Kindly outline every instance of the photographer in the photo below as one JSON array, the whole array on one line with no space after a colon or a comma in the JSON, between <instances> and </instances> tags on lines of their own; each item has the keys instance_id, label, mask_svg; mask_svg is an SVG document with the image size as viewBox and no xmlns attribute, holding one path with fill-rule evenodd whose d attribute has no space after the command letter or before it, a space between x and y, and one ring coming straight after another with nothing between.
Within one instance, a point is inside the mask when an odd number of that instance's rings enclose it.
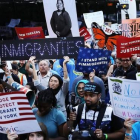
<instances>
[{"instance_id":1,"label":"photographer","mask_svg":"<svg viewBox=\"0 0 140 140\"><path fill-rule=\"evenodd\" d=\"M72 130L72 128L78 125L79 131L79 136L76 134L78 136L74 137L74 134L75 132L72 133L73 137L72 140L76 140L80 139L80 140L84 139L85 140L85 136L89 137L88 138L88 140L94 140L98 139L103 140L121 140L122 137L123 139L124 133L123 125L121 121L118 117L114 116L112 111L113 111L111 107L100 101L101 95L101 87L97 84L93 82L90 82L86 84L84 90L84 94L85 104L82 104L76 107L76 112L71 112L70 115L70 120L65 124L63 128L64 134L71 134L69 133L75 130Z\"/></svg>"}]
</instances>

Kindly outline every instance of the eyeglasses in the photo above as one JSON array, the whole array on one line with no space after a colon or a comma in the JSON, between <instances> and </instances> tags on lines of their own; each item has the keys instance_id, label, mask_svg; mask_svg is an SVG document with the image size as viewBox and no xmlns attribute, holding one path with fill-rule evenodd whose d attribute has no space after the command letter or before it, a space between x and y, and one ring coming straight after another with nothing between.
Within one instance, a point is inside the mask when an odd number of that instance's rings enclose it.
<instances>
[{"instance_id":1,"label":"eyeglasses","mask_svg":"<svg viewBox=\"0 0 140 140\"><path fill-rule=\"evenodd\" d=\"M85 87L80 88L82 87L78 87L77 90L80 91L82 90L83 92L84 88Z\"/></svg>"},{"instance_id":2,"label":"eyeglasses","mask_svg":"<svg viewBox=\"0 0 140 140\"><path fill-rule=\"evenodd\" d=\"M127 62L131 60L125 59L127 60L122 60L120 61L125 62L126 61Z\"/></svg>"}]
</instances>

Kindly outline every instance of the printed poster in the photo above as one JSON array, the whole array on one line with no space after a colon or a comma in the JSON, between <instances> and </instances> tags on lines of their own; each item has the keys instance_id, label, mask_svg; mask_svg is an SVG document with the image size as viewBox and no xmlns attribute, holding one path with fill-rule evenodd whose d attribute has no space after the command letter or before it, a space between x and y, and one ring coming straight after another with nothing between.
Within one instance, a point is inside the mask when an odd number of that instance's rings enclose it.
<instances>
[{"instance_id":1,"label":"printed poster","mask_svg":"<svg viewBox=\"0 0 140 140\"><path fill-rule=\"evenodd\" d=\"M19 39L41 39L45 38L45 37L42 27L28 27L30 28L26 27L21 28L23 27L15 27L15 29Z\"/></svg>"},{"instance_id":2,"label":"printed poster","mask_svg":"<svg viewBox=\"0 0 140 140\"><path fill-rule=\"evenodd\" d=\"M115 115L123 119L131 118L132 119L136 121L140 121L140 93L139 95L140 89L140 81L133 80L121 79L122 78L109 77L108 79L109 91L110 95L111 103L113 110L114 115Z\"/></svg>"},{"instance_id":3,"label":"printed poster","mask_svg":"<svg viewBox=\"0 0 140 140\"><path fill-rule=\"evenodd\" d=\"M97 72L102 71L107 71L107 66L110 60L111 51L99 49L94 49L82 48L82 46L79 50L77 61L77 63L76 67L77 71L82 72L84 72L89 73L93 71L94 68L96 72L99 71Z\"/></svg>"},{"instance_id":4,"label":"printed poster","mask_svg":"<svg viewBox=\"0 0 140 140\"><path fill-rule=\"evenodd\" d=\"M135 18L137 19L130 19L122 20L122 36L129 37L140 37L140 18Z\"/></svg>"},{"instance_id":5,"label":"printed poster","mask_svg":"<svg viewBox=\"0 0 140 140\"><path fill-rule=\"evenodd\" d=\"M40 127L34 115L31 107L30 106L26 96L24 92L20 92L16 91L17 92L13 92L1 93L0 96L0 133L2 133L6 134L6 130L9 129L11 133L15 132L18 134L22 134L26 133L35 132L41 131Z\"/></svg>"},{"instance_id":6,"label":"printed poster","mask_svg":"<svg viewBox=\"0 0 140 140\"><path fill-rule=\"evenodd\" d=\"M79 35L79 31L77 15L76 9L75 0L63 0L63 2L60 0L43 0L44 9L46 20L47 25L48 29L49 35L50 38L59 37L78 37Z\"/></svg>"}]
</instances>

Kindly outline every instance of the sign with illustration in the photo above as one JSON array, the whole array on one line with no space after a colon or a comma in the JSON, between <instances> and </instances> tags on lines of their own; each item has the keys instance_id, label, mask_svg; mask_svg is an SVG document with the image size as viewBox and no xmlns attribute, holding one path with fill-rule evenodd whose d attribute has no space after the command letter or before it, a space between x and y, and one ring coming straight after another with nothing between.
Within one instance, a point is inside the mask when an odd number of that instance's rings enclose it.
<instances>
[{"instance_id":1,"label":"sign with illustration","mask_svg":"<svg viewBox=\"0 0 140 140\"><path fill-rule=\"evenodd\" d=\"M91 26L93 34L93 38L95 39L95 43L96 42L98 47L104 49L104 48L109 50L112 51L115 49L117 43L117 39L120 35L120 32L114 31L108 26L104 25L105 26L99 26L97 23L93 22Z\"/></svg>"},{"instance_id":2,"label":"sign with illustration","mask_svg":"<svg viewBox=\"0 0 140 140\"><path fill-rule=\"evenodd\" d=\"M41 131L41 130L37 121L33 113L26 96L24 92L16 91L17 92L13 92L1 93L0 96L0 133L5 133L6 135L6 130L9 129L11 133L16 132L14 133L21 134L33 132L36 132Z\"/></svg>"},{"instance_id":3,"label":"sign with illustration","mask_svg":"<svg viewBox=\"0 0 140 140\"><path fill-rule=\"evenodd\" d=\"M108 80L109 90L111 102L111 104L113 108L113 113L117 116L124 119L129 118L134 119L132 120L140 121L140 88L140 81L133 80L121 79L122 78L109 77Z\"/></svg>"}]
</instances>

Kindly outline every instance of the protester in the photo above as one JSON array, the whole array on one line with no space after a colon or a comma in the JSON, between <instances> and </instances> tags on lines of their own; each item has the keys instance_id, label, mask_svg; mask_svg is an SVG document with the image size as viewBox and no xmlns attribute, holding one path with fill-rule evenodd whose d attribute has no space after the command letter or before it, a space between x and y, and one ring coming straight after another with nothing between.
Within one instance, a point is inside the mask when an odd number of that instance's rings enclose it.
<instances>
[{"instance_id":1,"label":"protester","mask_svg":"<svg viewBox=\"0 0 140 140\"><path fill-rule=\"evenodd\" d=\"M0 66L0 68L5 72L0 73L0 79L4 81L4 82L8 82L8 77L7 70L9 70L8 67L7 63L2 63ZM12 73L11 75L15 82L20 83L20 81L17 75L16 75Z\"/></svg>"},{"instance_id":2,"label":"protester","mask_svg":"<svg viewBox=\"0 0 140 140\"><path fill-rule=\"evenodd\" d=\"M97 138L102 140L105 139L113 140L115 139L119 140L124 137L124 132L123 125L120 119L117 117L113 115L113 111L112 107L107 105L104 103L100 101L101 95L101 88L97 83L93 82L90 82L86 84L84 90L84 94L85 104L82 104L76 107L76 112L71 112L70 115L70 119L64 126L64 135L69 134L69 133L71 129L68 128L71 128L73 126L75 127L78 123L78 127L81 133L85 130L89 131L90 134L92 138L96 140ZM98 116L100 116L100 119L98 119Z\"/></svg>"},{"instance_id":3,"label":"protester","mask_svg":"<svg viewBox=\"0 0 140 140\"><path fill-rule=\"evenodd\" d=\"M45 90L39 92L37 100L37 107L39 108L34 108L33 111L38 122L40 122L44 123L47 128L48 132L49 139L50 138L54 138L58 139L59 137L59 140L63 140L64 139L60 137L63 137L63 125L65 124L66 120L66 119L63 113L55 108L57 104L56 105L57 101L52 89L49 88Z\"/></svg>"},{"instance_id":4,"label":"protester","mask_svg":"<svg viewBox=\"0 0 140 140\"><path fill-rule=\"evenodd\" d=\"M124 123L125 129L126 127L125 139L123 140L140 140L140 122L136 122L133 120L129 118L130 119L126 119Z\"/></svg>"},{"instance_id":5,"label":"protester","mask_svg":"<svg viewBox=\"0 0 140 140\"><path fill-rule=\"evenodd\" d=\"M105 95L106 97L105 93L105 89L104 84L101 78L100 78L96 76L94 76L93 81L97 83L101 86L101 94L102 92L101 96L101 100L105 100ZM74 92L75 91L75 87L77 83L81 80L89 80L87 81L91 80L89 78L89 73L83 73L83 75L81 76L77 76L79 77L75 78L74 83L73 81L72 92Z\"/></svg>"},{"instance_id":6,"label":"protester","mask_svg":"<svg viewBox=\"0 0 140 140\"><path fill-rule=\"evenodd\" d=\"M39 123L41 130L42 131L38 132L29 133L27 137L27 140L49 140L48 136L48 132L46 127L43 123ZM7 136L8 140L18 140L16 139L21 140L20 135L19 136L15 133L10 133L9 129L8 131L7 129Z\"/></svg>"},{"instance_id":7,"label":"protester","mask_svg":"<svg viewBox=\"0 0 140 140\"><path fill-rule=\"evenodd\" d=\"M136 69L132 64L130 58L121 58L120 61L121 59L122 66L116 69L113 74L114 77L122 77L128 79L136 80L136 74L137 70Z\"/></svg>"},{"instance_id":8,"label":"protester","mask_svg":"<svg viewBox=\"0 0 140 140\"><path fill-rule=\"evenodd\" d=\"M63 81L59 75L52 75L49 80L48 83L48 87L52 88L55 95L57 99L57 109L58 107L60 111L61 110L65 115L66 116L67 116L66 112L65 103L65 99L68 92L69 82L69 77L68 77L66 64L69 60L69 57L64 57L65 61L63 63L63 67L64 77ZM40 91L46 89L47 87L43 85L42 84L37 77L37 76L34 64L34 59L33 56L30 60L32 64L33 68L34 84L37 88Z\"/></svg>"},{"instance_id":9,"label":"protester","mask_svg":"<svg viewBox=\"0 0 140 140\"><path fill-rule=\"evenodd\" d=\"M27 84L27 80L26 76L18 71L18 65L14 64L12 64L12 73L18 76L20 80L20 84L24 86Z\"/></svg>"}]
</instances>

